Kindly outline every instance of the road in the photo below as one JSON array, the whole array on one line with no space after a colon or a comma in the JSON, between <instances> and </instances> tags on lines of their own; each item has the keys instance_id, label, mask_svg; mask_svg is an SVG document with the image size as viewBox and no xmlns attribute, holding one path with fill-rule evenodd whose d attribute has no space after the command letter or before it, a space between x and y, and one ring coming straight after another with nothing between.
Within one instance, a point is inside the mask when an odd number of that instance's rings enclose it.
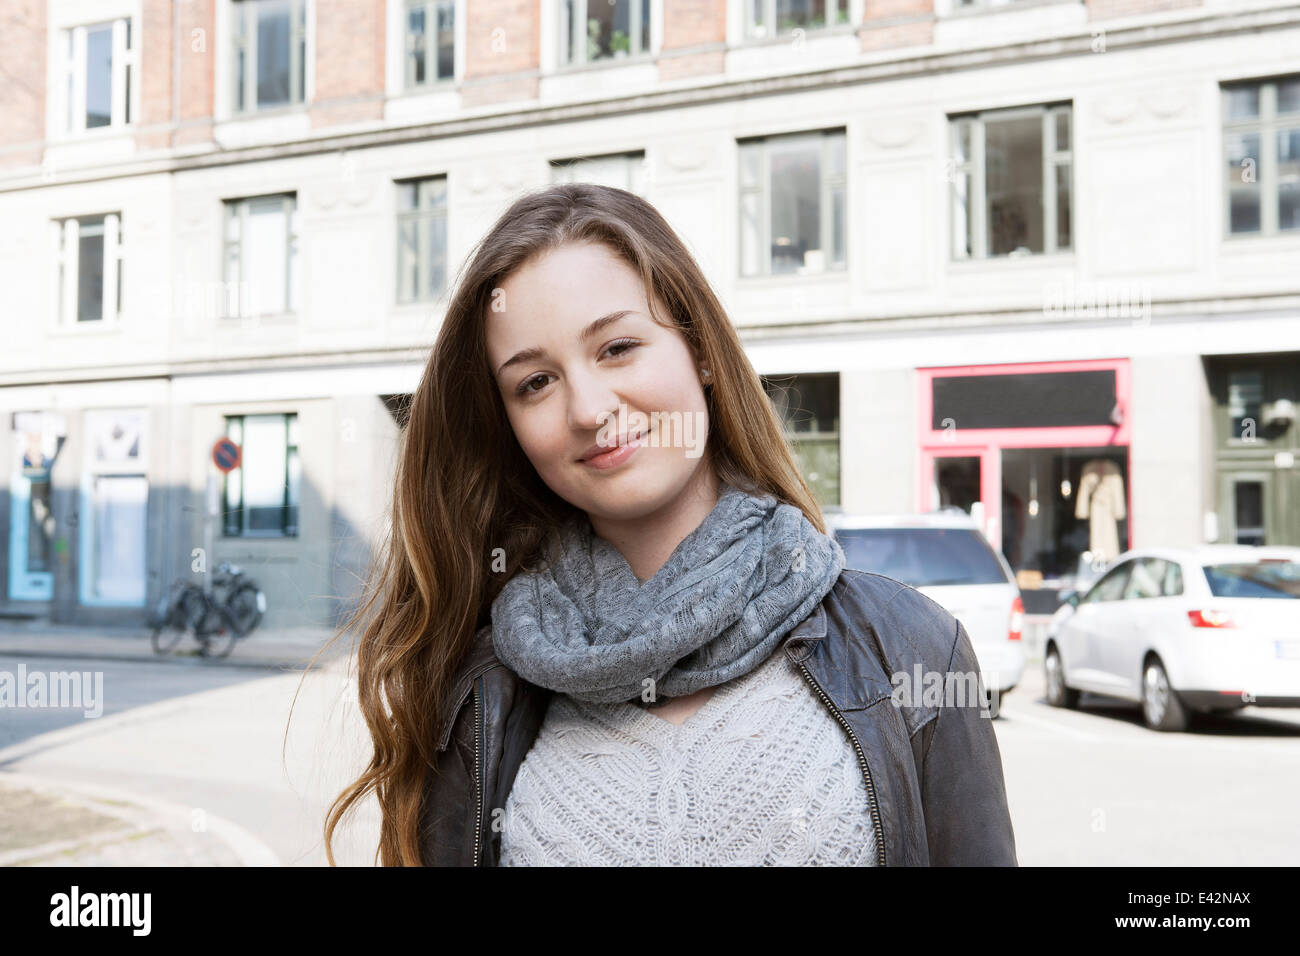
<instances>
[{"instance_id":1,"label":"road","mask_svg":"<svg viewBox=\"0 0 1300 956\"><path fill-rule=\"evenodd\" d=\"M1300 830L1296 815L1296 795L1300 790L1300 710L1250 707L1226 717L1194 716L1187 733L1169 734L1145 729L1137 706L1084 694L1078 712L1046 705L1041 664L1033 662L1018 687L1001 701L1001 715L996 723L1020 865L1293 865L1300 862Z\"/></svg>"}]
</instances>

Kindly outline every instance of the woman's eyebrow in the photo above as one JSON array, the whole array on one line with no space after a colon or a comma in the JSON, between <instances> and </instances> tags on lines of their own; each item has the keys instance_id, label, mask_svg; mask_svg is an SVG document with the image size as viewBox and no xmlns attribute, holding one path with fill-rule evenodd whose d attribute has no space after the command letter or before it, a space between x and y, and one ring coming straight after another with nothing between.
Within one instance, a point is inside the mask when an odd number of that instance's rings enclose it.
<instances>
[{"instance_id":1,"label":"woman's eyebrow","mask_svg":"<svg viewBox=\"0 0 1300 956\"><path fill-rule=\"evenodd\" d=\"M579 336L580 341L585 342L594 337L610 325L629 315L635 314L635 310L619 310L605 315L595 320L583 329ZM547 352L538 346L521 350L505 361L498 369L496 373L498 377L510 366L544 357Z\"/></svg>"}]
</instances>

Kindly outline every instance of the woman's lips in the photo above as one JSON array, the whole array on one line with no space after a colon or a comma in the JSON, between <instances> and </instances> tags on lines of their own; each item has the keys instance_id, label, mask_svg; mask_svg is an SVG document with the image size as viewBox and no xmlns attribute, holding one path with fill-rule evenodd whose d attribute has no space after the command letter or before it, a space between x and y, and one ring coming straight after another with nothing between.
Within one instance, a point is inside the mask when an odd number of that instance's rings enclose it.
<instances>
[{"instance_id":1,"label":"woman's lips","mask_svg":"<svg viewBox=\"0 0 1300 956\"><path fill-rule=\"evenodd\" d=\"M627 461L635 452L638 448L645 444L646 438L645 434L641 434L625 443L605 452L593 456L584 460L583 464L590 466L599 470L607 470L617 467Z\"/></svg>"}]
</instances>

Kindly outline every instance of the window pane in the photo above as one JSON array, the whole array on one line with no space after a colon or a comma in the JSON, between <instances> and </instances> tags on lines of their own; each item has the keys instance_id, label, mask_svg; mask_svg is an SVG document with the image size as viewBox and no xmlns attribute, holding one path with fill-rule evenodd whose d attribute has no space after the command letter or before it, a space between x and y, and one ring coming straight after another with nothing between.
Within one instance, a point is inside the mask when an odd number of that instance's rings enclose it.
<instances>
[{"instance_id":1,"label":"window pane","mask_svg":"<svg viewBox=\"0 0 1300 956\"><path fill-rule=\"evenodd\" d=\"M444 209L446 204L446 179L441 176L420 181L419 188L421 198L420 203L421 208L428 210L437 210Z\"/></svg>"},{"instance_id":2,"label":"window pane","mask_svg":"<svg viewBox=\"0 0 1300 956\"><path fill-rule=\"evenodd\" d=\"M1300 128L1278 131L1278 155L1277 159L1278 191L1278 229L1300 229Z\"/></svg>"},{"instance_id":3,"label":"window pane","mask_svg":"<svg viewBox=\"0 0 1300 956\"><path fill-rule=\"evenodd\" d=\"M131 80L133 69L129 64L125 70L125 96L124 105L125 111L124 122L130 123L132 119L131 114Z\"/></svg>"},{"instance_id":4,"label":"window pane","mask_svg":"<svg viewBox=\"0 0 1300 956\"><path fill-rule=\"evenodd\" d=\"M634 0L587 0L586 42L587 60L591 61L613 57L627 56L631 51L631 7Z\"/></svg>"},{"instance_id":5,"label":"window pane","mask_svg":"<svg viewBox=\"0 0 1300 956\"><path fill-rule=\"evenodd\" d=\"M247 282L251 315L278 313L285 310L287 269L286 252L286 224L281 197L270 197L248 201L248 218L243 257L246 273L242 278Z\"/></svg>"},{"instance_id":6,"label":"window pane","mask_svg":"<svg viewBox=\"0 0 1300 956\"><path fill-rule=\"evenodd\" d=\"M1225 112L1228 119L1234 119L1255 117L1259 115L1259 85L1254 85L1224 87Z\"/></svg>"},{"instance_id":7,"label":"window pane","mask_svg":"<svg viewBox=\"0 0 1300 956\"><path fill-rule=\"evenodd\" d=\"M408 77L412 83L419 84L424 83L426 78L426 57L427 43L424 7L420 6L407 9L407 20Z\"/></svg>"},{"instance_id":8,"label":"window pane","mask_svg":"<svg viewBox=\"0 0 1300 956\"><path fill-rule=\"evenodd\" d=\"M301 469L298 449L294 447L288 451L288 511L287 522L284 528L286 534L296 535L298 531L299 497L299 492L301 480Z\"/></svg>"},{"instance_id":9,"label":"window pane","mask_svg":"<svg viewBox=\"0 0 1300 956\"><path fill-rule=\"evenodd\" d=\"M1004 255L1016 252L1043 252L1042 165L1042 120L1031 116L1016 119L990 120L986 123L986 208L989 255Z\"/></svg>"},{"instance_id":10,"label":"window pane","mask_svg":"<svg viewBox=\"0 0 1300 956\"><path fill-rule=\"evenodd\" d=\"M426 237L427 273L428 279L425 291L430 298L438 296L444 280L446 265L446 219L442 217L432 217L425 223Z\"/></svg>"},{"instance_id":11,"label":"window pane","mask_svg":"<svg viewBox=\"0 0 1300 956\"><path fill-rule=\"evenodd\" d=\"M102 319L104 266L104 216L80 220L78 259L78 321L97 321Z\"/></svg>"},{"instance_id":12,"label":"window pane","mask_svg":"<svg viewBox=\"0 0 1300 956\"><path fill-rule=\"evenodd\" d=\"M257 103L259 107L288 103L290 99L290 0L260 0L256 7L257 17L256 47L257 51Z\"/></svg>"},{"instance_id":13,"label":"window pane","mask_svg":"<svg viewBox=\"0 0 1300 956\"><path fill-rule=\"evenodd\" d=\"M417 297L420 286L417 240L418 220L409 220L398 224L398 301L412 301Z\"/></svg>"},{"instance_id":14,"label":"window pane","mask_svg":"<svg viewBox=\"0 0 1300 956\"><path fill-rule=\"evenodd\" d=\"M111 117L112 81L112 25L87 29L86 96L85 127L90 128L109 125Z\"/></svg>"},{"instance_id":15,"label":"window pane","mask_svg":"<svg viewBox=\"0 0 1300 956\"><path fill-rule=\"evenodd\" d=\"M845 193L843 185L832 188L831 195L831 241L832 245L831 258L831 263L837 267L845 265Z\"/></svg>"},{"instance_id":16,"label":"window pane","mask_svg":"<svg viewBox=\"0 0 1300 956\"><path fill-rule=\"evenodd\" d=\"M825 15L826 0L776 0L777 27L778 33L784 34L796 28L814 29L826 26Z\"/></svg>"},{"instance_id":17,"label":"window pane","mask_svg":"<svg viewBox=\"0 0 1300 956\"><path fill-rule=\"evenodd\" d=\"M746 192L740 198L740 245L741 271L742 275L758 275L761 271L760 254L761 244L761 216L760 195L755 192Z\"/></svg>"},{"instance_id":18,"label":"window pane","mask_svg":"<svg viewBox=\"0 0 1300 956\"><path fill-rule=\"evenodd\" d=\"M1055 113L1055 149L1062 152L1070 150L1070 124L1071 114L1067 110Z\"/></svg>"},{"instance_id":19,"label":"window pane","mask_svg":"<svg viewBox=\"0 0 1300 956\"><path fill-rule=\"evenodd\" d=\"M769 142L771 210L771 270L774 274L795 272L819 264L821 224L821 152L819 140L779 141Z\"/></svg>"},{"instance_id":20,"label":"window pane","mask_svg":"<svg viewBox=\"0 0 1300 956\"><path fill-rule=\"evenodd\" d=\"M439 6L437 13L437 79L451 79L454 74L454 3L445 3Z\"/></svg>"},{"instance_id":21,"label":"window pane","mask_svg":"<svg viewBox=\"0 0 1300 956\"><path fill-rule=\"evenodd\" d=\"M286 423L283 415L246 416L241 470L244 472L244 506L246 513L246 526L251 531L282 531L286 491Z\"/></svg>"},{"instance_id":22,"label":"window pane","mask_svg":"<svg viewBox=\"0 0 1300 956\"><path fill-rule=\"evenodd\" d=\"M651 31L650 20L650 10L651 0L637 0L640 8L641 16L641 22L640 35L641 47L640 52L648 52L650 48L650 35Z\"/></svg>"},{"instance_id":23,"label":"window pane","mask_svg":"<svg viewBox=\"0 0 1300 956\"><path fill-rule=\"evenodd\" d=\"M765 12L766 0L750 0L747 8L749 20L750 35L757 38L766 36L768 32L766 27Z\"/></svg>"},{"instance_id":24,"label":"window pane","mask_svg":"<svg viewBox=\"0 0 1300 956\"><path fill-rule=\"evenodd\" d=\"M760 185L759 181L761 165L760 145L755 143L741 144L739 149L740 169L740 183L742 187L756 187Z\"/></svg>"},{"instance_id":25,"label":"window pane","mask_svg":"<svg viewBox=\"0 0 1300 956\"><path fill-rule=\"evenodd\" d=\"M580 0L563 0L561 11L560 40L561 44L560 59L562 63L573 63L576 59L576 52L573 45L573 40Z\"/></svg>"},{"instance_id":26,"label":"window pane","mask_svg":"<svg viewBox=\"0 0 1300 956\"><path fill-rule=\"evenodd\" d=\"M1261 482L1238 482L1234 484L1235 538L1236 544L1255 545L1262 545L1264 541L1263 486Z\"/></svg>"},{"instance_id":27,"label":"window pane","mask_svg":"<svg viewBox=\"0 0 1300 956\"><path fill-rule=\"evenodd\" d=\"M1285 113L1300 112L1300 77L1279 81L1277 88L1277 113Z\"/></svg>"},{"instance_id":28,"label":"window pane","mask_svg":"<svg viewBox=\"0 0 1300 956\"><path fill-rule=\"evenodd\" d=\"M1071 199L1071 167L1067 164L1055 166L1056 182L1056 206L1057 228L1056 242L1058 250L1065 250L1070 248L1071 242L1071 223L1070 219Z\"/></svg>"},{"instance_id":29,"label":"window pane","mask_svg":"<svg viewBox=\"0 0 1300 956\"><path fill-rule=\"evenodd\" d=\"M1257 181L1259 170L1260 135L1256 133L1245 134L1229 133L1226 137L1227 185L1229 193L1229 232L1257 232L1260 228L1260 205Z\"/></svg>"},{"instance_id":30,"label":"window pane","mask_svg":"<svg viewBox=\"0 0 1300 956\"><path fill-rule=\"evenodd\" d=\"M1254 437L1259 427L1263 395L1262 374L1258 371L1234 371L1229 374L1228 389L1228 413L1232 420L1232 438L1239 439Z\"/></svg>"}]
</instances>

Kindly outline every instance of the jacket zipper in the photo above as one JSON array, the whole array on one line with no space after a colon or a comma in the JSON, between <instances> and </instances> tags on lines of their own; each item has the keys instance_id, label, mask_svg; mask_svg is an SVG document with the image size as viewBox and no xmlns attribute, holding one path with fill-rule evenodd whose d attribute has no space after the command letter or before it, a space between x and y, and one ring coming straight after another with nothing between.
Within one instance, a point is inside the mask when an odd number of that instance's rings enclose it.
<instances>
[{"instance_id":1,"label":"jacket zipper","mask_svg":"<svg viewBox=\"0 0 1300 956\"><path fill-rule=\"evenodd\" d=\"M482 832L482 812L483 786L480 753L480 741L482 730L482 721L480 697L477 679L474 686L475 722L474 761L475 765L476 797L475 843L472 866L478 867L479 862Z\"/></svg>"},{"instance_id":2,"label":"jacket zipper","mask_svg":"<svg viewBox=\"0 0 1300 956\"><path fill-rule=\"evenodd\" d=\"M859 741L851 726L816 682L803 662L796 662L807 680L849 735L857 754L865 778L869 799L870 810L877 841L877 866L886 866L884 834L880 819L873 782L867 762Z\"/></svg>"}]
</instances>

